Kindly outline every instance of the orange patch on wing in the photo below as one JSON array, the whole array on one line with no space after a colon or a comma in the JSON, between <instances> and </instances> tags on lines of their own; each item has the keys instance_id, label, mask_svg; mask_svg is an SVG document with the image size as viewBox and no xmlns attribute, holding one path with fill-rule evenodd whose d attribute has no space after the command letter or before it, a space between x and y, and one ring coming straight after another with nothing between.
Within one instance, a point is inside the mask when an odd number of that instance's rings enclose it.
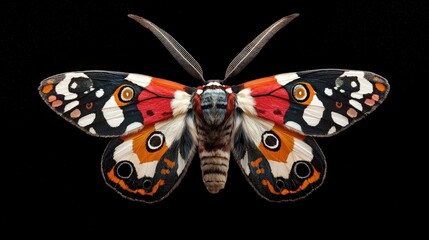
<instances>
[{"instance_id":1,"label":"orange patch on wing","mask_svg":"<svg viewBox=\"0 0 429 240\"><path fill-rule=\"evenodd\" d=\"M263 168L259 168L261 169L257 169L256 172L257 174L261 174L265 173L265 169Z\"/></svg>"},{"instance_id":2,"label":"orange patch on wing","mask_svg":"<svg viewBox=\"0 0 429 240\"><path fill-rule=\"evenodd\" d=\"M262 158L257 158L257 159L251 162L251 166L254 167L258 167L262 160Z\"/></svg>"},{"instance_id":3,"label":"orange patch on wing","mask_svg":"<svg viewBox=\"0 0 429 240\"><path fill-rule=\"evenodd\" d=\"M175 162L165 158L164 161L170 169L174 167L175 166Z\"/></svg>"},{"instance_id":4,"label":"orange patch on wing","mask_svg":"<svg viewBox=\"0 0 429 240\"><path fill-rule=\"evenodd\" d=\"M386 86L384 84L380 83L375 83L375 88L381 92L384 92L386 90Z\"/></svg>"},{"instance_id":5,"label":"orange patch on wing","mask_svg":"<svg viewBox=\"0 0 429 240\"><path fill-rule=\"evenodd\" d=\"M49 85L45 85L42 89L42 91L45 95L46 94L52 91L53 89L53 85L51 84L47 84Z\"/></svg>"},{"instance_id":6,"label":"orange patch on wing","mask_svg":"<svg viewBox=\"0 0 429 240\"><path fill-rule=\"evenodd\" d=\"M257 79L255 80L249 81L243 84L244 87L247 88L254 88L267 87L267 86L275 84L280 86L277 81L275 77L273 76L269 76L271 77L266 77Z\"/></svg>"},{"instance_id":7,"label":"orange patch on wing","mask_svg":"<svg viewBox=\"0 0 429 240\"><path fill-rule=\"evenodd\" d=\"M158 182L153 186L151 191L149 192L148 192L143 189L136 189L134 190L129 188L127 184L121 179L117 178L114 173L114 168L112 168L108 173L107 175L110 180L115 183L119 184L121 188L131 193L137 193L141 195L148 195L152 196L158 191L159 187L165 184L165 181L162 179L158 180Z\"/></svg>"},{"instance_id":8,"label":"orange patch on wing","mask_svg":"<svg viewBox=\"0 0 429 240\"><path fill-rule=\"evenodd\" d=\"M272 194L277 195L281 195L294 194L299 192L307 188L310 184L315 182L320 179L321 174L313 168L314 172L312 176L304 181L299 187L297 190L291 190L283 189L283 190L279 192L275 190L274 186L271 184L269 180L265 179L262 180L262 184L267 187Z\"/></svg>"},{"instance_id":9,"label":"orange patch on wing","mask_svg":"<svg viewBox=\"0 0 429 240\"><path fill-rule=\"evenodd\" d=\"M159 78L152 78L150 85L153 84L157 85L158 86L163 88L167 88L177 90L185 90L186 86L179 83L163 79Z\"/></svg>"},{"instance_id":10,"label":"orange patch on wing","mask_svg":"<svg viewBox=\"0 0 429 240\"><path fill-rule=\"evenodd\" d=\"M170 174L170 170L168 169L161 169L161 174L166 175Z\"/></svg>"},{"instance_id":11,"label":"orange patch on wing","mask_svg":"<svg viewBox=\"0 0 429 240\"><path fill-rule=\"evenodd\" d=\"M261 141L258 147L261 152L265 157L267 160L271 160L279 162L286 162L289 155L292 151L294 147L294 141L295 138L301 140L305 138L304 136L292 131L281 125L275 124L272 130L272 131L277 134L277 135L280 139L280 148L278 151L274 151L265 147L263 143Z\"/></svg>"},{"instance_id":12,"label":"orange patch on wing","mask_svg":"<svg viewBox=\"0 0 429 240\"><path fill-rule=\"evenodd\" d=\"M129 140L133 141L133 152L138 156L140 163L142 163L154 161L159 161L168 149L165 140L162 146L157 150L153 152L149 152L146 147L148 138L155 130L155 129L154 125L148 125L150 126L145 126L143 130L133 134L127 136L122 139L125 141L129 141Z\"/></svg>"}]
</instances>

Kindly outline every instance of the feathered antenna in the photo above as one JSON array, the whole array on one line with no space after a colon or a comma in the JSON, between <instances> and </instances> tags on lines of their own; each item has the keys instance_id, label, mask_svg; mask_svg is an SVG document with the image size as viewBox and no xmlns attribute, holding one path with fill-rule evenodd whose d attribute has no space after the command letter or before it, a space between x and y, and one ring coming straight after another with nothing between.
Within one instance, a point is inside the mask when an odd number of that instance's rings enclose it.
<instances>
[{"instance_id":1,"label":"feathered antenna","mask_svg":"<svg viewBox=\"0 0 429 240\"><path fill-rule=\"evenodd\" d=\"M300 15L297 13L295 13L284 17L274 23L261 33L240 52L231 62L227 68L224 79L224 81L229 77L231 77L237 74L253 60L263 47L274 35L276 33L294 19Z\"/></svg>"},{"instance_id":2,"label":"feathered antenna","mask_svg":"<svg viewBox=\"0 0 429 240\"><path fill-rule=\"evenodd\" d=\"M190 75L202 81L202 83L206 83L203 76L203 71L201 67L197 61L193 58L189 52L185 50L183 46L176 41L172 36L162 29L153 23L146 19L137 15L129 14L128 16L136 21L143 26L151 31L161 42L179 63Z\"/></svg>"}]
</instances>

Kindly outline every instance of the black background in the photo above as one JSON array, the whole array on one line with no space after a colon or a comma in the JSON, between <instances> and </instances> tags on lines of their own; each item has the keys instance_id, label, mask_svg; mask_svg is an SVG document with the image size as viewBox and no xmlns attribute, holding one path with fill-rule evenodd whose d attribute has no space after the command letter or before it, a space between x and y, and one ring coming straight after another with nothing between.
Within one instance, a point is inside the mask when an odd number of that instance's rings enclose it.
<instances>
[{"instance_id":1,"label":"black background","mask_svg":"<svg viewBox=\"0 0 429 240\"><path fill-rule=\"evenodd\" d=\"M402 233L409 237L418 233L422 226L427 225L428 202L427 177L427 139L428 81L427 77L428 49L428 6L422 1L274 1L248 2L243 5L230 1L152 1L112 0L98 1L76 0L52 1L28 1L10 0L0 2L0 43L2 124L3 130L2 157L2 228L18 235L47 236L58 231L63 234L97 233L120 234L136 233L141 238L171 236L231 237L226 230L232 229L235 236L276 236L286 239L313 235L321 237L388 236ZM344 68L376 72L389 80L391 91L385 102L374 113L335 137L316 139L327 158L328 169L325 183L306 198L295 202L271 203L258 196L248 184L235 162L231 161L227 185L219 194L213 195L207 192L202 182L197 156L180 185L167 199L152 205L124 199L105 184L100 169L100 158L109 139L91 137L80 131L50 110L40 98L37 89L41 80L55 74L69 71L98 69L140 73L176 81L191 86L198 86L200 82L188 75L150 32L126 16L131 13L143 16L167 31L183 45L203 67L205 78L223 78L226 67L241 49L269 25L284 16L296 12L301 15L279 32L241 73L228 81L230 85L280 73L321 68Z\"/></svg>"}]
</instances>

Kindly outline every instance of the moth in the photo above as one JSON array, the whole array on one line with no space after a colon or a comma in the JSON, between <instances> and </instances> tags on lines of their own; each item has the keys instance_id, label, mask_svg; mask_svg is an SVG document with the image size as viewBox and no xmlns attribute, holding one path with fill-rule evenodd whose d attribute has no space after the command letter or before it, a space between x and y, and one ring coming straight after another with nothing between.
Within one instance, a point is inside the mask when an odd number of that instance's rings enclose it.
<instances>
[{"instance_id":1,"label":"moth","mask_svg":"<svg viewBox=\"0 0 429 240\"><path fill-rule=\"evenodd\" d=\"M193 77L201 80L202 85L197 87L186 86L173 81L136 73L94 70L66 72L43 79L38 89L41 97L51 109L72 124L91 136L111 138L102 156L101 170L106 183L125 198L150 203L165 199L178 185L185 174L195 154L199 156L203 181L209 193L217 193L225 187L231 155L238 164L249 183L260 196L270 201L290 201L305 197L322 184L326 174L326 158L313 137L330 137L344 130L376 109L386 98L390 88L387 79L370 71L339 69L319 69L284 73L256 79L232 86L226 84L226 80L240 72L258 53L274 34L300 14L293 14L283 17L268 27L243 49L230 63L222 80L205 80L201 66L171 35L145 18L130 13L129 17L151 31L162 43L185 70Z\"/></svg>"}]
</instances>

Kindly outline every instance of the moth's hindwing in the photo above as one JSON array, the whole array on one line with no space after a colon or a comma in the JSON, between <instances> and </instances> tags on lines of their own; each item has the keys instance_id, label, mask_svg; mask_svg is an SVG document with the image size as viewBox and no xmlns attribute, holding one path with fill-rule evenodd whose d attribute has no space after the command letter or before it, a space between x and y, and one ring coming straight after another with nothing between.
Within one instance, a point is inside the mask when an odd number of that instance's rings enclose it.
<instances>
[{"instance_id":1,"label":"moth's hindwing","mask_svg":"<svg viewBox=\"0 0 429 240\"><path fill-rule=\"evenodd\" d=\"M42 81L39 90L42 99L58 114L88 134L98 136L121 136L141 129L144 125L148 125L165 120L187 111L190 101L190 95L186 91L192 92L192 90L183 85L166 80L154 78L146 75L128 73L101 71L85 71L81 72L71 72L55 75Z\"/></svg>"},{"instance_id":2,"label":"moth's hindwing","mask_svg":"<svg viewBox=\"0 0 429 240\"><path fill-rule=\"evenodd\" d=\"M305 196L321 185L324 179L326 168L325 158L322 152L313 138L292 131L281 125L256 117L243 114L238 119L238 128L234 134L233 153L235 158L249 182L260 195L270 201L282 201L295 200Z\"/></svg>"},{"instance_id":3,"label":"moth's hindwing","mask_svg":"<svg viewBox=\"0 0 429 240\"><path fill-rule=\"evenodd\" d=\"M335 69L323 69L281 74L251 81L232 87L233 91L237 93L238 106L247 114L254 115L287 127L304 135L317 136L330 136L343 130L373 111L384 101L389 91L389 85L386 79L371 72Z\"/></svg>"},{"instance_id":4,"label":"moth's hindwing","mask_svg":"<svg viewBox=\"0 0 429 240\"><path fill-rule=\"evenodd\" d=\"M165 121L146 126L139 132L126 136L114 139L109 143L102 157L102 170L106 183L122 195L130 199L147 202L155 202L164 198L178 185L194 155L195 149L196 134L192 119L192 113L187 116L183 114Z\"/></svg>"}]
</instances>

